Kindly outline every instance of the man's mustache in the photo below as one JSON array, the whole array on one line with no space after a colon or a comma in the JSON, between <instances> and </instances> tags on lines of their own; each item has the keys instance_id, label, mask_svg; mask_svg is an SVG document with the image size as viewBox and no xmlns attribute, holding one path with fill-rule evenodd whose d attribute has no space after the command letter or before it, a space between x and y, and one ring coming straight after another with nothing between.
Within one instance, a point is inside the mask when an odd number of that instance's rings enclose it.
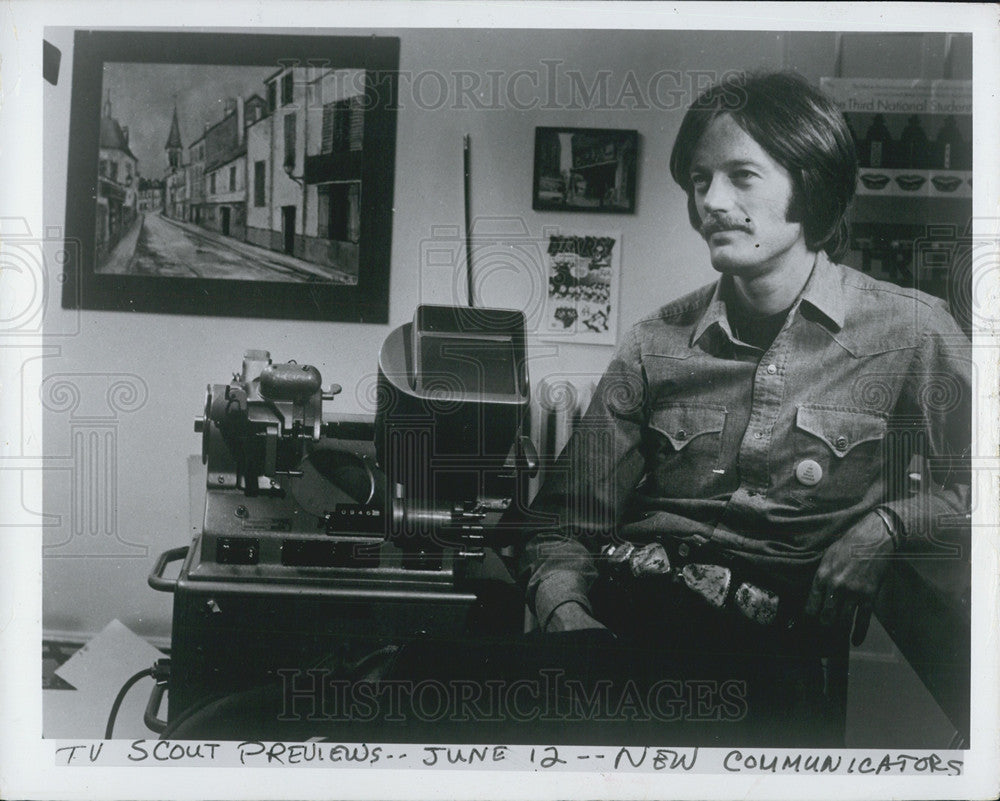
<instances>
[{"instance_id":1,"label":"man's mustache","mask_svg":"<svg viewBox=\"0 0 1000 801\"><path fill-rule=\"evenodd\" d=\"M705 219L700 226L700 234L706 239L715 233L734 230L741 231L749 233L751 231L748 221L744 218L714 216Z\"/></svg>"}]
</instances>

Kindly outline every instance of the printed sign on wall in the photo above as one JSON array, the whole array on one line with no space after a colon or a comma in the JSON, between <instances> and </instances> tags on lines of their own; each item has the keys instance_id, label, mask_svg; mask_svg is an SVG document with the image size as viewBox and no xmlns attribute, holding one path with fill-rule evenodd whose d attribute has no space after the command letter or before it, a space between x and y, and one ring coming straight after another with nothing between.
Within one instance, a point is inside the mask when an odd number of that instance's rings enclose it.
<instances>
[{"instance_id":1,"label":"printed sign on wall","mask_svg":"<svg viewBox=\"0 0 1000 801\"><path fill-rule=\"evenodd\" d=\"M620 267L621 235L601 232L582 234L549 234L546 256L546 306L541 335L543 339L590 344L616 345L618 318L618 290Z\"/></svg>"}]
</instances>

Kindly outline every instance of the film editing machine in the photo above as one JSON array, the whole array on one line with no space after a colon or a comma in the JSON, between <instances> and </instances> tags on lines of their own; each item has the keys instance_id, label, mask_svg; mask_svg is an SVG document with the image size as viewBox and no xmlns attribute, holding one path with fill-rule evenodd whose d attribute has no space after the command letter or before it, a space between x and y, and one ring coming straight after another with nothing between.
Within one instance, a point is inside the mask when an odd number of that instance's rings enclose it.
<instances>
[{"instance_id":1,"label":"film editing machine","mask_svg":"<svg viewBox=\"0 0 1000 801\"><path fill-rule=\"evenodd\" d=\"M340 387L323 388L318 369L304 364L272 362L268 351L247 350L240 370L228 384L209 385L204 415L195 422L207 471L204 527L189 546L163 552L148 579L152 588L173 593L173 620L168 689L168 721L213 697L276 681L280 669L306 669L333 653L352 659L389 644L424 635L461 636L480 627L517 633L523 621L523 603L505 563L511 548L500 517L523 497L537 458L522 428L529 401L523 315L518 311L422 305L411 322L392 331L379 352L376 415L327 416L323 403L334 401ZM163 576L170 562L182 562L176 579Z\"/></svg>"}]
</instances>

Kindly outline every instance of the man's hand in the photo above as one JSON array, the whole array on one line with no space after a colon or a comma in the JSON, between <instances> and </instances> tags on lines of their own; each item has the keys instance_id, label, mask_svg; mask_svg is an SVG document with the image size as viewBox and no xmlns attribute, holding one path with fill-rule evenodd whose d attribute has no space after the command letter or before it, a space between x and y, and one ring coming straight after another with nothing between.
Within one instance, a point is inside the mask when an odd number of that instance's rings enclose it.
<instances>
[{"instance_id":1,"label":"man's hand","mask_svg":"<svg viewBox=\"0 0 1000 801\"><path fill-rule=\"evenodd\" d=\"M874 600L889 562L886 557L894 552L894 545L884 522L876 513L868 513L826 550L815 575L804 611L808 615L818 615L821 623L827 625L838 623L847 629L854 620L853 644L859 645L867 632Z\"/></svg>"},{"instance_id":2,"label":"man's hand","mask_svg":"<svg viewBox=\"0 0 1000 801\"><path fill-rule=\"evenodd\" d=\"M552 633L588 629L605 629L606 627L591 616L581 604L574 601L568 601L558 606L552 613L544 629L546 633Z\"/></svg>"}]
</instances>

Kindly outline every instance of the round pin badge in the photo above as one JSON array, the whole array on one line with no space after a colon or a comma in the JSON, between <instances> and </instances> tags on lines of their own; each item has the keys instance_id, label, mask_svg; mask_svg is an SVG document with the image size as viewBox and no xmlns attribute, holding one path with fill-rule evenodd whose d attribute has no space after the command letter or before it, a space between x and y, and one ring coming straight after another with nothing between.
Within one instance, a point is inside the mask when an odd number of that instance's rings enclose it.
<instances>
[{"instance_id":1,"label":"round pin badge","mask_svg":"<svg viewBox=\"0 0 1000 801\"><path fill-rule=\"evenodd\" d=\"M800 462L796 467L796 477L801 484L808 486L814 486L822 479L823 471L821 467L815 460L807 459Z\"/></svg>"}]
</instances>

